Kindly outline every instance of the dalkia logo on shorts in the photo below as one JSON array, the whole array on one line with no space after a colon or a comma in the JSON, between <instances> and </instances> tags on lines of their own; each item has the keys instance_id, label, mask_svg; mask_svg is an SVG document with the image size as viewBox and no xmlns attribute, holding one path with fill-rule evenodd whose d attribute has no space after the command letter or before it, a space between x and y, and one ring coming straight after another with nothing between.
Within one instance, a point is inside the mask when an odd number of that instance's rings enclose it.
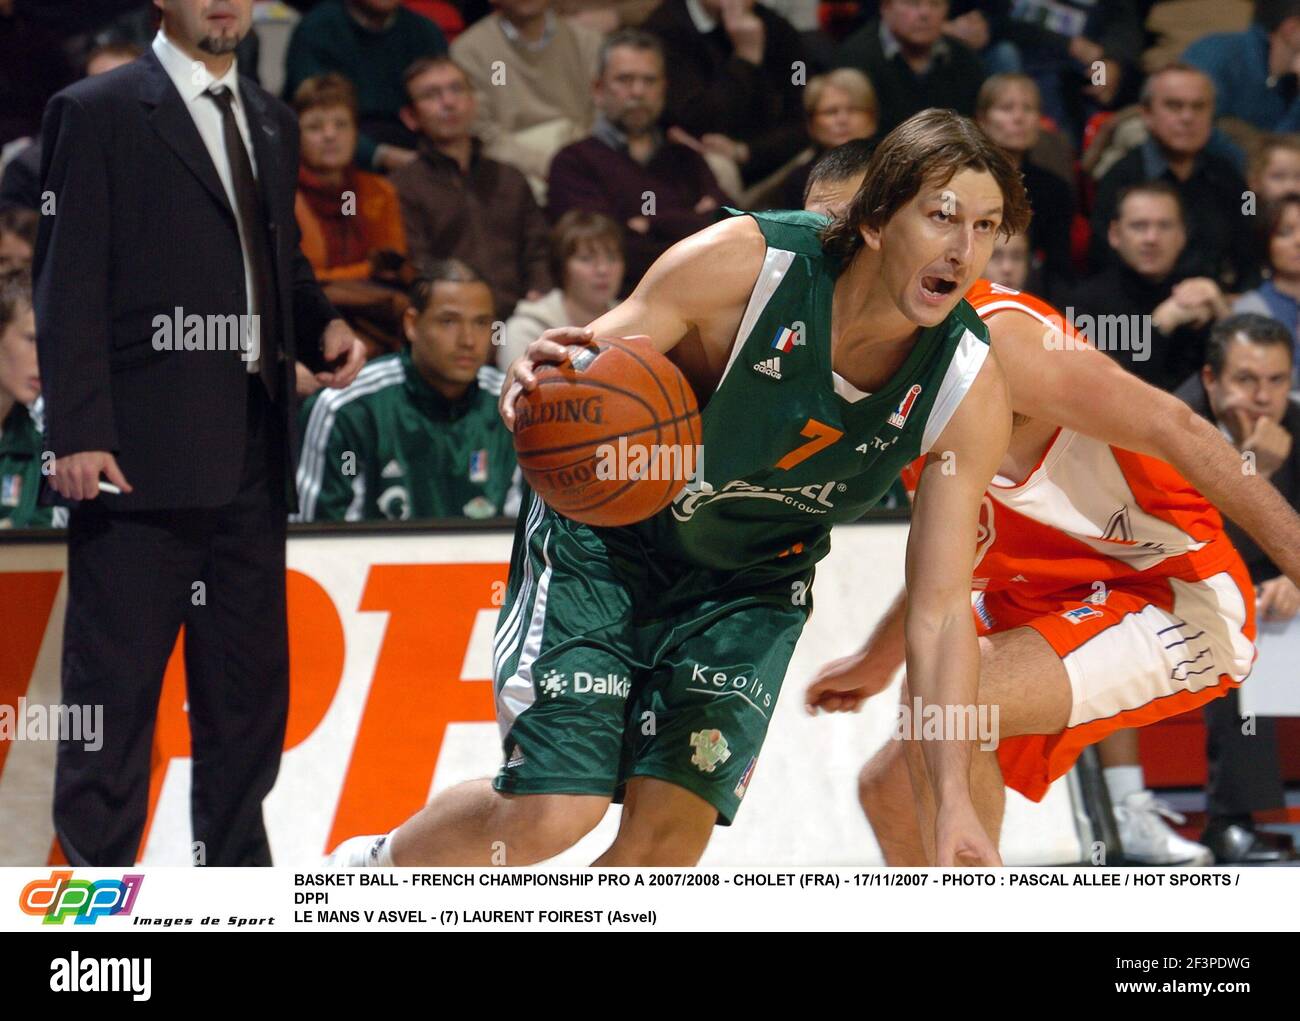
<instances>
[{"instance_id":1,"label":"dalkia logo on shorts","mask_svg":"<svg viewBox=\"0 0 1300 1021\"><path fill-rule=\"evenodd\" d=\"M130 915L145 876L138 874L125 874L121 880L106 879L93 881L72 879L73 871L53 871L48 879L35 880L24 887L19 896L19 909L29 915L44 916L44 924L61 925L69 916L79 925L94 924L101 916Z\"/></svg>"},{"instance_id":2,"label":"dalkia logo on shorts","mask_svg":"<svg viewBox=\"0 0 1300 1021\"><path fill-rule=\"evenodd\" d=\"M712 773L720 763L724 763L730 758L731 752L726 739L718 729L693 732L690 736L690 744L694 751L690 762L705 773Z\"/></svg>"}]
</instances>

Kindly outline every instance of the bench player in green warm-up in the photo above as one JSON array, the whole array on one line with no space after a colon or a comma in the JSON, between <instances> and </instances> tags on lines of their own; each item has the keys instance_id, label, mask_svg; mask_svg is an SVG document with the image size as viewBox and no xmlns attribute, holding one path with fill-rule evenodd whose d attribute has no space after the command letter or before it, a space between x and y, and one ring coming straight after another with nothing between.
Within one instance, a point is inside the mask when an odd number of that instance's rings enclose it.
<instances>
[{"instance_id":1,"label":"bench player in green warm-up","mask_svg":"<svg viewBox=\"0 0 1300 1021\"><path fill-rule=\"evenodd\" d=\"M808 590L834 523L856 519L881 498L911 459L930 452L917 492L907 555L907 650L913 689L927 704L974 705L979 656L968 596L980 498L1006 448L1011 418L1005 382L980 320L960 297L983 270L998 233L1023 230L1029 214L1019 176L974 124L947 111L929 110L900 125L876 150L862 190L841 220L800 212L735 215L675 245L651 267L631 297L587 327L546 331L512 367L500 407L508 425L521 389L535 386L535 365L565 358L567 344L594 336L648 335L660 351L670 351L702 399L703 470L667 509L636 526L595 528L559 516L530 493L520 512L506 598L495 636L494 673L504 760L496 777L449 788L391 834L347 840L332 857L338 865L521 865L553 857L589 833L616 798L625 804L618 835L597 865L690 865L699 861L716 823L730 824L749 785L788 662L811 606ZM998 864L997 851L974 814L969 792L970 742L928 741L927 765L940 798L934 835L940 864Z\"/></svg>"}]
</instances>

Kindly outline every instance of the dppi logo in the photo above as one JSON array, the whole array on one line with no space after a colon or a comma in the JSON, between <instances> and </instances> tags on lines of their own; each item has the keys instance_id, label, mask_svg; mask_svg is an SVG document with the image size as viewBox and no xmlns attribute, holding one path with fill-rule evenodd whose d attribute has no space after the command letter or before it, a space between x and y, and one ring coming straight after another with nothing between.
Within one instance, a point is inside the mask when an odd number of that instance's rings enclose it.
<instances>
[{"instance_id":1,"label":"dppi logo","mask_svg":"<svg viewBox=\"0 0 1300 1021\"><path fill-rule=\"evenodd\" d=\"M93 881L72 879L72 871L54 871L48 879L36 880L24 886L19 899L20 909L28 915L44 915L44 924L61 924L70 916L75 917L75 924L91 925L104 915L130 915L144 876L139 874L125 874L121 880L108 879Z\"/></svg>"}]
</instances>

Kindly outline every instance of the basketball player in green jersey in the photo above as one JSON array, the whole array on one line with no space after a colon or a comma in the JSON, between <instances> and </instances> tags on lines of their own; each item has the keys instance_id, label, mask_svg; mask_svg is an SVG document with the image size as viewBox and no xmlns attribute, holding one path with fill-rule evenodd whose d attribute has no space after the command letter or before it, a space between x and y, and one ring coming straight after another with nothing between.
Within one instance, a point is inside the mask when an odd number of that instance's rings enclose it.
<instances>
[{"instance_id":1,"label":"basketball player in green jersey","mask_svg":"<svg viewBox=\"0 0 1300 1021\"><path fill-rule=\"evenodd\" d=\"M907 557L909 670L925 703L971 706L977 689L978 649L970 611L969 580L981 497L1006 449L1011 420L1006 385L981 321L959 297L982 272L998 233L1023 230L1029 211L1018 174L973 123L948 111L928 110L902 124L878 146L861 193L841 220L800 212L735 215L675 245L651 267L630 298L586 327L546 331L511 368L500 409L510 427L520 390L535 387L535 366L565 359L568 345L595 336L648 335L660 351L670 351L702 399L702 469L668 509L634 526L598 529L559 516L532 493L521 508L507 591L494 642L494 673L504 761L496 778L452 787L389 835L348 839L330 859L337 865L522 865L552 857L588 834L618 797L625 804L618 836L596 865L695 865L717 822L729 825L750 782L786 667L811 606L812 565L828 551L831 524L856 519L888 490L904 464L929 452L915 501ZM969 791L970 743L928 741L927 764L939 797L934 839L940 864L998 864L997 851L974 814Z\"/></svg>"}]
</instances>

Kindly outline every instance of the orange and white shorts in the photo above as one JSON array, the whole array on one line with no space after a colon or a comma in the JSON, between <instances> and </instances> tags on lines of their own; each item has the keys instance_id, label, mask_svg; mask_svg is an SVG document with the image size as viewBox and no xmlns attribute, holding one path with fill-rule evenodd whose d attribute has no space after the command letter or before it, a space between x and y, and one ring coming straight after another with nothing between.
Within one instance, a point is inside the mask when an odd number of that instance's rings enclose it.
<instances>
[{"instance_id":1,"label":"orange and white shorts","mask_svg":"<svg viewBox=\"0 0 1300 1021\"><path fill-rule=\"evenodd\" d=\"M1062 659L1072 692L1072 709L1066 730L1056 734L1003 738L997 751L1006 785L1039 802L1053 781L1066 773L1084 749L1118 730L1143 726L1193 710L1237 687L1251 671L1254 658L1255 614L1254 591L1245 567L1235 555L1224 569L1201 579L1157 578L1119 582L1105 593L1105 602L1090 602L1083 590L1031 601L1014 598L1014 589L980 593L973 606L979 634L988 635L1027 625L1040 633Z\"/></svg>"}]
</instances>

